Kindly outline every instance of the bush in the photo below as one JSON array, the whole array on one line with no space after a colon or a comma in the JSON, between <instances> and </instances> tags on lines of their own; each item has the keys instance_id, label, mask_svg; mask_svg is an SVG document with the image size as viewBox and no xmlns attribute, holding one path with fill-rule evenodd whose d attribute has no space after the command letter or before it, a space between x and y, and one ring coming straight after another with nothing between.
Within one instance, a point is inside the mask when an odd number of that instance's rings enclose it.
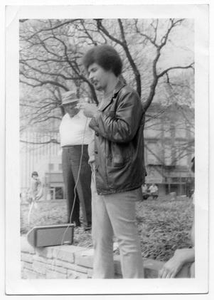
<instances>
[{"instance_id":1,"label":"bush","mask_svg":"<svg viewBox=\"0 0 214 300\"><path fill-rule=\"evenodd\" d=\"M177 248L191 247L190 233L193 217L193 210L192 201L187 198L181 198L173 201L167 200L146 200L137 204L137 221L139 230L139 234L141 237L141 244L142 254L144 258L156 259L161 261L165 261L169 259Z\"/></svg>"}]
</instances>

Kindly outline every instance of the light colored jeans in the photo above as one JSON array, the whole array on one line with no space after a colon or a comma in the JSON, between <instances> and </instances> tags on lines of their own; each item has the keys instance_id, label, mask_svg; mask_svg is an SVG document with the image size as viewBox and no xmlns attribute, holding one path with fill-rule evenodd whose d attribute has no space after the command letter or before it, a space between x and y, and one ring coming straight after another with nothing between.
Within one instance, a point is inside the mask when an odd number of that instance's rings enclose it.
<instances>
[{"instance_id":1,"label":"light colored jeans","mask_svg":"<svg viewBox=\"0 0 214 300\"><path fill-rule=\"evenodd\" d=\"M106 195L98 195L96 190L94 174L92 170L92 180L91 184L92 196L92 235L94 247L93 278L114 278L113 246L113 234L117 238L121 259L121 265L123 278L144 278L144 273L141 253L140 244L136 222L135 209L135 203L138 198L139 200L140 190L135 190L116 194Z\"/></svg>"}]
</instances>

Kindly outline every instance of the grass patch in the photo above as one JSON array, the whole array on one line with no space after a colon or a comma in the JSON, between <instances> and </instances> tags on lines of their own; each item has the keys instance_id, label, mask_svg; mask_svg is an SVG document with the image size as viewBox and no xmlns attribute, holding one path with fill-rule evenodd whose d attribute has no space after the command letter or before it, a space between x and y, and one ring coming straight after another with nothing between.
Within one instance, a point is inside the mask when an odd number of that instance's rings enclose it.
<instances>
[{"instance_id":1,"label":"grass patch","mask_svg":"<svg viewBox=\"0 0 214 300\"><path fill-rule=\"evenodd\" d=\"M191 245L190 233L193 217L193 208L192 201L187 198L180 198L172 201L168 200L147 200L143 202L139 202L137 205L137 219L139 234L141 237L141 248L143 257L165 261L169 259L173 254L175 250L179 248L190 247Z\"/></svg>"},{"instance_id":2,"label":"grass patch","mask_svg":"<svg viewBox=\"0 0 214 300\"><path fill-rule=\"evenodd\" d=\"M158 200L151 200L149 199L142 202L137 202L136 208L138 229L141 240L142 257L149 258L165 261L169 259L177 248L191 247L190 233L193 216L193 209L192 201L187 198L177 198L177 200L171 200L167 197L161 198L159 196ZM21 226L20 230L22 235L27 233L32 228L36 226L53 225L66 223L67 218L66 207L66 202L63 200L59 200L55 201L43 202L38 203L37 209L33 209L29 225L27 222L27 217L29 209L29 204L22 204L20 214ZM74 235L74 245L89 248L93 247L90 232L84 232L83 228L76 228Z\"/></svg>"}]
</instances>

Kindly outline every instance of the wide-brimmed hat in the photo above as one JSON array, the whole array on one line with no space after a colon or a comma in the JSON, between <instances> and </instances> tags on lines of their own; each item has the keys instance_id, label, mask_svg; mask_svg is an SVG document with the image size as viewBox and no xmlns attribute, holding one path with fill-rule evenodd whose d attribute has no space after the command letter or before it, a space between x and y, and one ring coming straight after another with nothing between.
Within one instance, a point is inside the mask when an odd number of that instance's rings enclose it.
<instances>
[{"instance_id":1,"label":"wide-brimmed hat","mask_svg":"<svg viewBox=\"0 0 214 300\"><path fill-rule=\"evenodd\" d=\"M75 92L73 91L68 91L69 92L65 92L63 95L62 93L62 105L70 104L71 103L75 103L79 101L79 99L77 97Z\"/></svg>"}]
</instances>

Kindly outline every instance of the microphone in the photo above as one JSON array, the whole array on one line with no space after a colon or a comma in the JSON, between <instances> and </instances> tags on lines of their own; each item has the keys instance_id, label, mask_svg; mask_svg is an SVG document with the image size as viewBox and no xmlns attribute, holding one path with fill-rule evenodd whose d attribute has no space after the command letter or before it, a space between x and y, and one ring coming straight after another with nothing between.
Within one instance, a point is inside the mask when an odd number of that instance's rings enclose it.
<instances>
[{"instance_id":1,"label":"microphone","mask_svg":"<svg viewBox=\"0 0 214 300\"><path fill-rule=\"evenodd\" d=\"M87 97L83 98L82 97L76 107L81 110L83 110L82 104L89 103L90 103L90 99Z\"/></svg>"}]
</instances>

